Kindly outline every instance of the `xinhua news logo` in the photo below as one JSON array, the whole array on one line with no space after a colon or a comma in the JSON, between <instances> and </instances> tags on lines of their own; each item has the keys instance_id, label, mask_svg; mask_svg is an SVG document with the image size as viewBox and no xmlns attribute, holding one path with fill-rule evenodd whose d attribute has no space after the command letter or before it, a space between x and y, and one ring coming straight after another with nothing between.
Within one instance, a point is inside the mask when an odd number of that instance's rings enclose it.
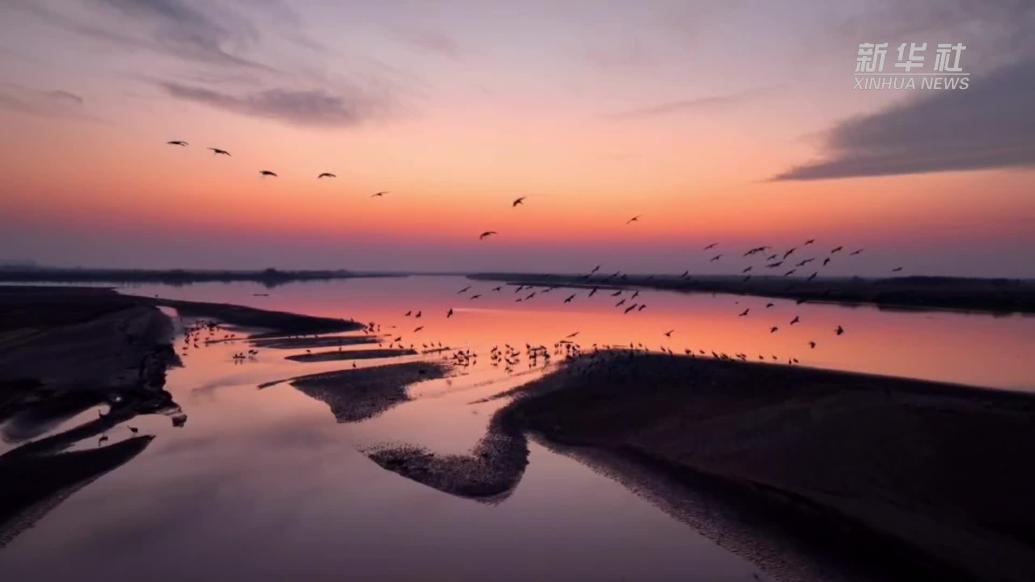
<instances>
[{"instance_id":1,"label":"xinhua news logo","mask_svg":"<svg viewBox=\"0 0 1035 582\"><path fill-rule=\"evenodd\" d=\"M892 50L892 59L888 59L889 42L877 43L859 43L854 78L854 88L860 90L967 90L970 84L970 74L963 69L962 60L966 45L962 43L939 43L934 46L933 55L929 55L928 42L904 42ZM887 68L885 63L894 60Z\"/></svg>"}]
</instances>

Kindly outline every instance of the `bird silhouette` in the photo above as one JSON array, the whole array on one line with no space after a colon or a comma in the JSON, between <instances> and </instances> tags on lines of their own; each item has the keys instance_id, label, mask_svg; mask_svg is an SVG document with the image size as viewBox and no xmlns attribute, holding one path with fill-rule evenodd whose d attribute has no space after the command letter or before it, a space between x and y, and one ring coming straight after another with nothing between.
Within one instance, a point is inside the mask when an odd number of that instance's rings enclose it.
<instances>
[{"instance_id":1,"label":"bird silhouette","mask_svg":"<svg viewBox=\"0 0 1035 582\"><path fill-rule=\"evenodd\" d=\"M424 329L424 327L422 326L417 326L413 331L413 333L419 332L420 331Z\"/></svg>"},{"instance_id":2,"label":"bird silhouette","mask_svg":"<svg viewBox=\"0 0 1035 582\"><path fill-rule=\"evenodd\" d=\"M815 239L809 239L805 241L803 245L804 246L810 245L815 243Z\"/></svg>"},{"instance_id":3,"label":"bird silhouette","mask_svg":"<svg viewBox=\"0 0 1035 582\"><path fill-rule=\"evenodd\" d=\"M718 254L710 259L710 262L714 262L720 260L723 255L722 254Z\"/></svg>"},{"instance_id":4,"label":"bird silhouette","mask_svg":"<svg viewBox=\"0 0 1035 582\"><path fill-rule=\"evenodd\" d=\"M892 269L892 272L901 272L903 269L903 267L899 266L901 267L896 267Z\"/></svg>"},{"instance_id":5,"label":"bird silhouette","mask_svg":"<svg viewBox=\"0 0 1035 582\"><path fill-rule=\"evenodd\" d=\"M774 333L778 331L778 326L772 326L770 329L770 333Z\"/></svg>"},{"instance_id":6,"label":"bird silhouette","mask_svg":"<svg viewBox=\"0 0 1035 582\"><path fill-rule=\"evenodd\" d=\"M858 255L862 253L864 249L860 248L855 250L850 253L850 256Z\"/></svg>"},{"instance_id":7,"label":"bird silhouette","mask_svg":"<svg viewBox=\"0 0 1035 582\"><path fill-rule=\"evenodd\" d=\"M167 142L166 141L167 145L172 145L184 147L188 146L189 144L188 142L181 140L172 140Z\"/></svg>"},{"instance_id":8,"label":"bird silhouette","mask_svg":"<svg viewBox=\"0 0 1035 582\"><path fill-rule=\"evenodd\" d=\"M262 170L261 172L260 170L260 175L266 177L278 177L278 176L275 172L267 170Z\"/></svg>"},{"instance_id":9,"label":"bird silhouette","mask_svg":"<svg viewBox=\"0 0 1035 582\"><path fill-rule=\"evenodd\" d=\"M809 341L808 343L810 347L810 349L815 349L815 348L817 344L815 341Z\"/></svg>"},{"instance_id":10,"label":"bird silhouette","mask_svg":"<svg viewBox=\"0 0 1035 582\"><path fill-rule=\"evenodd\" d=\"M663 333L667 337L671 337L674 330L669 330Z\"/></svg>"},{"instance_id":11,"label":"bird silhouette","mask_svg":"<svg viewBox=\"0 0 1035 582\"><path fill-rule=\"evenodd\" d=\"M516 199L512 202L512 207L516 207L523 204L525 199L528 197L523 196Z\"/></svg>"},{"instance_id":12,"label":"bird silhouette","mask_svg":"<svg viewBox=\"0 0 1035 582\"><path fill-rule=\"evenodd\" d=\"M336 178L336 175L332 173L328 172L323 172L323 173L318 174L317 179L328 178Z\"/></svg>"},{"instance_id":13,"label":"bird silhouette","mask_svg":"<svg viewBox=\"0 0 1035 582\"><path fill-rule=\"evenodd\" d=\"M451 318L454 314L454 310L451 308L450 308L447 313L447 318Z\"/></svg>"},{"instance_id":14,"label":"bird silhouette","mask_svg":"<svg viewBox=\"0 0 1035 582\"><path fill-rule=\"evenodd\" d=\"M634 222L638 222L642 215L636 215L626 221L626 225L630 224Z\"/></svg>"},{"instance_id":15,"label":"bird silhouette","mask_svg":"<svg viewBox=\"0 0 1035 582\"><path fill-rule=\"evenodd\" d=\"M590 272L589 274L592 275L596 273L601 269L601 265L596 265Z\"/></svg>"},{"instance_id":16,"label":"bird silhouette","mask_svg":"<svg viewBox=\"0 0 1035 582\"><path fill-rule=\"evenodd\" d=\"M483 240L493 235L499 234L495 231L485 231L479 235L479 240Z\"/></svg>"},{"instance_id":17,"label":"bird silhouette","mask_svg":"<svg viewBox=\"0 0 1035 582\"><path fill-rule=\"evenodd\" d=\"M206 148L210 150L215 154L213 155L224 155L230 157L231 157L231 154L227 151L219 148L211 147Z\"/></svg>"},{"instance_id":18,"label":"bird silhouette","mask_svg":"<svg viewBox=\"0 0 1035 582\"><path fill-rule=\"evenodd\" d=\"M800 320L799 316L795 316L790 322L790 325L794 325L800 322Z\"/></svg>"},{"instance_id":19,"label":"bird silhouette","mask_svg":"<svg viewBox=\"0 0 1035 582\"><path fill-rule=\"evenodd\" d=\"M571 303L574 299L576 296L575 294L571 294L566 298L564 299L564 303Z\"/></svg>"},{"instance_id":20,"label":"bird silhouette","mask_svg":"<svg viewBox=\"0 0 1035 582\"><path fill-rule=\"evenodd\" d=\"M844 334L844 330L845 331L841 325L838 325L836 329L835 330L836 335L840 336Z\"/></svg>"},{"instance_id":21,"label":"bird silhouette","mask_svg":"<svg viewBox=\"0 0 1035 582\"><path fill-rule=\"evenodd\" d=\"M390 192L387 191L380 191L371 195L371 197L382 197L386 194Z\"/></svg>"},{"instance_id":22,"label":"bird silhouette","mask_svg":"<svg viewBox=\"0 0 1035 582\"><path fill-rule=\"evenodd\" d=\"M830 254L834 254L839 252L843 250L843 247L841 246L837 246L830 251Z\"/></svg>"},{"instance_id":23,"label":"bird silhouette","mask_svg":"<svg viewBox=\"0 0 1035 582\"><path fill-rule=\"evenodd\" d=\"M131 426L127 426L128 430L133 434L138 434L139 430L137 427Z\"/></svg>"},{"instance_id":24,"label":"bird silhouette","mask_svg":"<svg viewBox=\"0 0 1035 582\"><path fill-rule=\"evenodd\" d=\"M742 317L749 315L750 308L747 308L737 316Z\"/></svg>"}]
</instances>

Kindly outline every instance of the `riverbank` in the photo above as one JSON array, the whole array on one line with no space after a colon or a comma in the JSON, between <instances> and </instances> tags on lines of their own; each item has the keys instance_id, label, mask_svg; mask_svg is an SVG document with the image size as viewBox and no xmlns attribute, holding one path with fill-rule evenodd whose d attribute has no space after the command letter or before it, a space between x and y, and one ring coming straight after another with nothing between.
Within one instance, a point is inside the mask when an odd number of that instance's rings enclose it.
<instances>
[{"instance_id":1,"label":"riverbank","mask_svg":"<svg viewBox=\"0 0 1035 582\"><path fill-rule=\"evenodd\" d=\"M801 536L822 539L822 554L840 553L868 568L879 562L941 579L1031 580L1035 571L1035 503L1030 495L1035 479L1029 460L1035 452L1035 399L1031 395L909 380L784 366L654 355L611 354L583 360L526 388L527 395L500 413L510 422L556 446L596 451L619 476L625 463L655 476L646 480L669 480L715 491L739 504L755 506L755 520L794 524ZM664 503L679 506L679 499L668 499Z\"/></svg>"},{"instance_id":2,"label":"riverbank","mask_svg":"<svg viewBox=\"0 0 1035 582\"><path fill-rule=\"evenodd\" d=\"M470 279L505 282L511 285L524 285L532 287L563 287L577 289L611 289L640 288L687 292L720 293L758 296L807 302L850 304L869 304L884 308L911 310L952 310L997 313L1035 313L1035 281L1026 279L990 279L918 276L872 279L853 277L836 278L820 277L813 279L760 276L748 278L735 276L609 275L524 274L520 273L480 273L469 275Z\"/></svg>"}]
</instances>

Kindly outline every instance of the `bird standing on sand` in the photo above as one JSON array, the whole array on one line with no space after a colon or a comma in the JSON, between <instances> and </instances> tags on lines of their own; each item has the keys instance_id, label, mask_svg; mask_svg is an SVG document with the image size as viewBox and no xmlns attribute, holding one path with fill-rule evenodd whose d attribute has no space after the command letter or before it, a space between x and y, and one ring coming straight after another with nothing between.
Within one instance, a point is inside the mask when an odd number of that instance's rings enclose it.
<instances>
[{"instance_id":1,"label":"bird standing on sand","mask_svg":"<svg viewBox=\"0 0 1035 582\"><path fill-rule=\"evenodd\" d=\"M479 235L479 240L483 240L491 236L498 234L496 231L485 231Z\"/></svg>"},{"instance_id":2,"label":"bird standing on sand","mask_svg":"<svg viewBox=\"0 0 1035 582\"><path fill-rule=\"evenodd\" d=\"M211 147L206 148L210 150L215 154L213 155L224 155L230 157L231 157L231 154L227 151L219 148Z\"/></svg>"},{"instance_id":3,"label":"bird standing on sand","mask_svg":"<svg viewBox=\"0 0 1035 582\"><path fill-rule=\"evenodd\" d=\"M470 290L472 286L468 285L457 292L457 294L462 294Z\"/></svg>"},{"instance_id":4,"label":"bird standing on sand","mask_svg":"<svg viewBox=\"0 0 1035 582\"><path fill-rule=\"evenodd\" d=\"M323 172L323 173L318 174L317 179L328 178L336 178L336 175L332 173L328 172Z\"/></svg>"},{"instance_id":5,"label":"bird standing on sand","mask_svg":"<svg viewBox=\"0 0 1035 582\"><path fill-rule=\"evenodd\" d=\"M165 143L168 145L173 145L183 147L189 146L188 142L181 140L172 140Z\"/></svg>"}]
</instances>

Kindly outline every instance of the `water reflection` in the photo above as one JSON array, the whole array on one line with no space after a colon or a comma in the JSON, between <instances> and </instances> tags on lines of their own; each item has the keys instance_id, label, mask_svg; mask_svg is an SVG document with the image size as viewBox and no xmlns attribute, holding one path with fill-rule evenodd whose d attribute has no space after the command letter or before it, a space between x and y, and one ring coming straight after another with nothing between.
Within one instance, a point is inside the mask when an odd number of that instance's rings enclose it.
<instances>
[{"instance_id":1,"label":"water reflection","mask_svg":"<svg viewBox=\"0 0 1035 582\"><path fill-rule=\"evenodd\" d=\"M518 303L512 289L453 277L414 277L289 284L268 291L249 283L132 287L123 292L227 303L375 322L408 348L440 343L481 355L449 377L414 384L405 400L364 421L337 423L327 404L283 383L259 390L259 384L352 367L352 361L289 361L288 356L337 348L259 345L254 356L238 362L232 356L247 347L237 342L205 344L184 354L182 367L169 372L167 389L191 419L182 429L172 429L166 416L143 416L133 420L143 433L158 435L139 456L76 493L0 551L0 569L13 579L45 580L123 578L128 570L139 578L237 580L301 577L308 579L554 579L751 580L756 568L617 483L570 459L530 442L530 461L519 485L502 504L484 505L444 494L382 469L362 452L387 445L414 444L444 454L467 454L485 433L493 413L506 402L489 398L535 378L544 366L528 368L526 359L509 374L487 356L493 346L551 346L572 334L582 346L642 344L650 349L701 350L800 360L801 364L1026 390L1033 388L1035 364L1027 357L1035 339L1033 318L892 312L741 297L640 292L646 309L625 315L609 294L579 295L568 305L561 289ZM387 363L377 358L356 362L359 368ZM456 292L473 284L480 299ZM419 361L420 354L392 361ZM374 348L362 343L344 349Z\"/></svg>"}]
</instances>

